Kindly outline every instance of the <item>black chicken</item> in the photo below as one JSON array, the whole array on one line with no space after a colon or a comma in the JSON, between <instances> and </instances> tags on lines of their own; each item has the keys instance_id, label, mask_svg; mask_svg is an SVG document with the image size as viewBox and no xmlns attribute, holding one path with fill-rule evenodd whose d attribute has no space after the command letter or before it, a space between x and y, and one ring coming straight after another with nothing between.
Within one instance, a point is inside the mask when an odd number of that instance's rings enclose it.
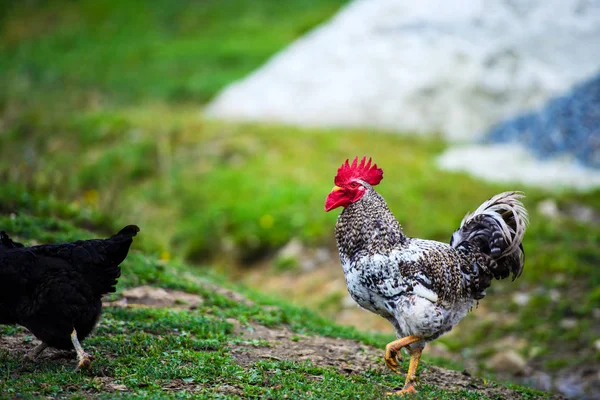
<instances>
[{"instance_id":1,"label":"black chicken","mask_svg":"<svg viewBox=\"0 0 600 400\"><path fill-rule=\"evenodd\" d=\"M130 225L108 239L85 240L62 244L25 247L21 243L13 242L5 232L0 232L0 324L20 324L29 329L42 343L27 354L27 359L34 360L46 348L68 349L75 348L78 360L77 370L81 368L91 369L91 357L83 349L79 341L88 336L98 321L102 306L101 298L105 293L114 292L120 272L119 264L126 258L134 237L140 231L136 225Z\"/></svg>"}]
</instances>

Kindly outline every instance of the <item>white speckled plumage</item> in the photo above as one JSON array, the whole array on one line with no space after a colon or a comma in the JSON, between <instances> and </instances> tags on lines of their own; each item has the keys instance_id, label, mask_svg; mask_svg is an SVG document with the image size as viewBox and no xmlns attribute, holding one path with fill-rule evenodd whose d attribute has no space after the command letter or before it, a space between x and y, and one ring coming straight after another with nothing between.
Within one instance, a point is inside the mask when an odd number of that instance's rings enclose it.
<instances>
[{"instance_id":1,"label":"white speckled plumage","mask_svg":"<svg viewBox=\"0 0 600 400\"><path fill-rule=\"evenodd\" d=\"M527 221L527 213L518 199L522 197L519 193L509 192L498 195L483 204L473 214L467 215L454 235L451 244L406 237L381 196L367 182L359 181L366 189L365 195L357 201L348 205L340 215L336 227L336 236L341 261L350 295L360 306L389 320L395 328L398 337L420 336L424 340L413 345L422 348L427 341L433 340L452 329L484 295L493 278L503 278L509 275L518 276L523 269L523 253L521 243Z\"/></svg>"}]
</instances>

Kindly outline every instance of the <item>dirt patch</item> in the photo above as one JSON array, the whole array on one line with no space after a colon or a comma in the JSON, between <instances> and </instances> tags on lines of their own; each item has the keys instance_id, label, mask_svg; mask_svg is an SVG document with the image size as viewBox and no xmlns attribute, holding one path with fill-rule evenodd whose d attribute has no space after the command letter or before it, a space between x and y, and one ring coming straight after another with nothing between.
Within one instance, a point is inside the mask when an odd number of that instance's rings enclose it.
<instances>
[{"instance_id":1,"label":"dirt patch","mask_svg":"<svg viewBox=\"0 0 600 400\"><path fill-rule=\"evenodd\" d=\"M36 363L26 360L24 356L42 342L32 338L33 336L24 328L19 328L20 331L13 335L7 336L0 336L0 351L5 351L11 354L16 355L23 360L18 370L13 371L13 375L16 374L15 376L25 373L34 372L37 361L49 360L53 363L71 368L75 368L76 364L76 356L75 351L58 350L50 347L45 349L38 357Z\"/></svg>"},{"instance_id":2,"label":"dirt patch","mask_svg":"<svg viewBox=\"0 0 600 400\"><path fill-rule=\"evenodd\" d=\"M243 327L237 320L229 320L234 326L235 332L241 335L243 339L248 340L231 347L232 353L241 365L248 365L260 359L289 360L296 361L310 361L317 365L334 367L343 373L358 373L371 369L384 371L383 365L380 363L382 352L358 342L342 339L317 336L310 336L298 335L286 328L278 328L274 329L255 324Z\"/></svg>"},{"instance_id":3,"label":"dirt patch","mask_svg":"<svg viewBox=\"0 0 600 400\"><path fill-rule=\"evenodd\" d=\"M349 374L356 374L368 371L375 371L386 374L391 373L384 364L383 359L384 350L374 348L352 340L314 336L298 335L286 328L269 328L255 324L243 326L235 320L230 320L236 332L245 340L230 346L232 354L241 365L246 366L263 359L299 361L309 361L318 366L336 368L339 372ZM523 395L508 388L491 383L486 383L481 379L472 377L468 374L444 369L433 366L422 366L420 370L419 385L431 385L443 390L456 391L465 389L490 398L500 398L510 400L522 399ZM552 395L552 399L562 399L561 395ZM401 387L388 389L399 390Z\"/></svg>"},{"instance_id":4,"label":"dirt patch","mask_svg":"<svg viewBox=\"0 0 600 400\"><path fill-rule=\"evenodd\" d=\"M123 297L116 301L103 303L104 306L121 307L144 307L169 308L194 309L203 302L203 298L198 295L188 293L181 291L148 286L142 286L128 289L123 292Z\"/></svg>"},{"instance_id":5,"label":"dirt patch","mask_svg":"<svg viewBox=\"0 0 600 400\"><path fill-rule=\"evenodd\" d=\"M255 303L248 299L244 296L234 291L197 277L191 274L184 274L185 278L190 280L200 285L206 289L213 292L217 293L229 299L247 306L253 306Z\"/></svg>"}]
</instances>

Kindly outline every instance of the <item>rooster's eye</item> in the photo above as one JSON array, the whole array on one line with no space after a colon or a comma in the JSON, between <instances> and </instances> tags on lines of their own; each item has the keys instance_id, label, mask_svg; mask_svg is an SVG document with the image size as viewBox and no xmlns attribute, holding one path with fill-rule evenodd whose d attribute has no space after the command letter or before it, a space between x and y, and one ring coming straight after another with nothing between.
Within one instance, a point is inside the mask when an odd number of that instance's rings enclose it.
<instances>
[{"instance_id":1,"label":"rooster's eye","mask_svg":"<svg viewBox=\"0 0 600 400\"><path fill-rule=\"evenodd\" d=\"M349 185L353 188L356 188L358 186L356 182L353 182Z\"/></svg>"}]
</instances>

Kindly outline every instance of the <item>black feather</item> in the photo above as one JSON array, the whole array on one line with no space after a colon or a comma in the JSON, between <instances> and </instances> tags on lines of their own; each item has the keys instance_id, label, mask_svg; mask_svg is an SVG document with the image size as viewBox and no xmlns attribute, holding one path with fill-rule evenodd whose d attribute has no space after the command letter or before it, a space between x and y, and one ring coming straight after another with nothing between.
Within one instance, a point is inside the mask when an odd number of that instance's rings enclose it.
<instances>
[{"instance_id":1,"label":"black feather","mask_svg":"<svg viewBox=\"0 0 600 400\"><path fill-rule=\"evenodd\" d=\"M50 346L61 349L72 349L70 334L76 328L79 339L83 340L93 329L100 315L102 306L101 296L109 292L114 292L121 271L119 265L126 257L133 240L140 228L132 225L125 228L108 239L85 240L68 243L27 247L15 242L3 231L0 236L0 324L19 324L25 326L40 340Z\"/></svg>"}]
</instances>

